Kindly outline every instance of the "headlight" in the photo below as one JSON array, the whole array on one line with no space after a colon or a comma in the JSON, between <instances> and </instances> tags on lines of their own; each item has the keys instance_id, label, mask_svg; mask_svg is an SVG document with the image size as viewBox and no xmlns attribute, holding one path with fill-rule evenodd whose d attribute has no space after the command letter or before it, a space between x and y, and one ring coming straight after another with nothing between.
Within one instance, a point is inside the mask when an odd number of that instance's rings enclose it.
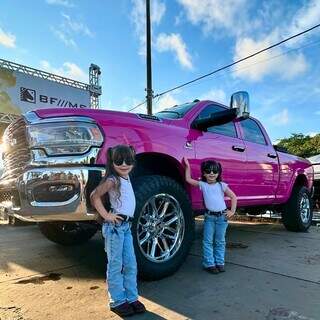
<instances>
[{"instance_id":1,"label":"headlight","mask_svg":"<svg viewBox=\"0 0 320 320\"><path fill-rule=\"evenodd\" d=\"M36 124L27 126L27 129L29 137L29 144L31 148L41 148L45 150L48 155L77 154L81 154L86 152L93 146L100 147L103 142L103 137L98 125L77 121L79 122L68 122L50 123Z\"/></svg>"}]
</instances>

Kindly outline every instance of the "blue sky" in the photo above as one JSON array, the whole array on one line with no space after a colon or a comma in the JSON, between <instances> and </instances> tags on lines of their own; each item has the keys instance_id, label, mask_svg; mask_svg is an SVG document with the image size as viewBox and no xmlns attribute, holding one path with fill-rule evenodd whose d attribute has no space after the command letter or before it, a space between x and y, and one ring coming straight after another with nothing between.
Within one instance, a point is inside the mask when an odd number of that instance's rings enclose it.
<instances>
[{"instance_id":1,"label":"blue sky","mask_svg":"<svg viewBox=\"0 0 320 320\"><path fill-rule=\"evenodd\" d=\"M88 68L91 62L102 68L102 108L126 111L144 99L146 82L144 26L144 0L78 0L33 0L29 1L1 0L0 23L0 58L5 59L82 81L88 82ZM153 63L153 86L155 94L227 64L279 41L284 38L320 23L320 1L271 0L267 1L243 0L151 0L152 11ZM235 68L227 70L167 95L154 102L154 111L179 103L206 98L228 104L232 92L245 89L250 94L251 114L259 119L266 127L272 140L287 137L292 133L317 134L320 117L320 27L308 34L240 64ZM145 105L136 111L145 112Z\"/></svg>"}]
</instances>

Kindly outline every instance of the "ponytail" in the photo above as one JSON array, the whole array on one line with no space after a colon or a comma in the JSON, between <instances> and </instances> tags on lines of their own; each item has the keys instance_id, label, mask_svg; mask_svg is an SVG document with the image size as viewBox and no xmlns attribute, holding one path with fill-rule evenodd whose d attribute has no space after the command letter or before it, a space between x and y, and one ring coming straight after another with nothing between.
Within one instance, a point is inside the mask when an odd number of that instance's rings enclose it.
<instances>
[{"instance_id":1,"label":"ponytail","mask_svg":"<svg viewBox=\"0 0 320 320\"><path fill-rule=\"evenodd\" d=\"M109 163L110 162L111 164L112 160L112 149L114 148L110 147L107 149L107 154L106 152L107 158L107 162Z\"/></svg>"}]
</instances>

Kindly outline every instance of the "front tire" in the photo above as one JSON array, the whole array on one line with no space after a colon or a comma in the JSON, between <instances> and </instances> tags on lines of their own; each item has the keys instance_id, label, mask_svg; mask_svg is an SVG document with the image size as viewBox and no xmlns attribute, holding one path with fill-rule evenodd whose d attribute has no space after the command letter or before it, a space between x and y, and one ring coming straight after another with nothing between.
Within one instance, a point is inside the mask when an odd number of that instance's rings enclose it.
<instances>
[{"instance_id":1,"label":"front tire","mask_svg":"<svg viewBox=\"0 0 320 320\"><path fill-rule=\"evenodd\" d=\"M292 231L299 232L303 232L307 231L310 226L312 222L313 213L312 208L312 203L310 194L307 188L303 186L298 186L298 185L293 188L291 196L288 202L285 206L284 211L282 218L283 223L287 230Z\"/></svg>"},{"instance_id":2,"label":"front tire","mask_svg":"<svg viewBox=\"0 0 320 320\"><path fill-rule=\"evenodd\" d=\"M41 232L44 236L53 242L57 243L61 245L68 246L82 244L86 242L94 236L98 229L97 225L92 223L84 222L42 222L38 224Z\"/></svg>"},{"instance_id":3,"label":"front tire","mask_svg":"<svg viewBox=\"0 0 320 320\"><path fill-rule=\"evenodd\" d=\"M189 198L182 186L172 179L164 176L151 175L138 178L134 183L134 188L136 199L136 208L132 231L139 273L140 277L147 280L157 280L172 274L179 268L185 259L189 251L194 235L194 219Z\"/></svg>"}]
</instances>

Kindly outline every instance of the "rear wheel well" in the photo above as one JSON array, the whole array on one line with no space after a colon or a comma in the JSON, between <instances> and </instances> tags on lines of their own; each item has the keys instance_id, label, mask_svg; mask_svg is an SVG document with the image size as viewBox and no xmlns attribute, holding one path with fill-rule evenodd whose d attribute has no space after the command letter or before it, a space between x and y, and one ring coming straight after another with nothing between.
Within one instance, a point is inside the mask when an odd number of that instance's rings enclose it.
<instances>
[{"instance_id":1,"label":"rear wheel well","mask_svg":"<svg viewBox=\"0 0 320 320\"><path fill-rule=\"evenodd\" d=\"M283 213L287 204L291 197L293 193L295 193L297 189L298 189L304 186L305 187L307 188L308 187L308 183L307 179L304 175L300 174L302 175L298 175L294 183L289 195L287 202L277 205L274 206L276 210L276 211L281 212Z\"/></svg>"},{"instance_id":2,"label":"rear wheel well","mask_svg":"<svg viewBox=\"0 0 320 320\"><path fill-rule=\"evenodd\" d=\"M303 187L301 186L303 186L307 188L308 186L307 178L304 175L300 174L302 175L298 175L296 179L294 184L293 189L298 187L297 186Z\"/></svg>"}]
</instances>

